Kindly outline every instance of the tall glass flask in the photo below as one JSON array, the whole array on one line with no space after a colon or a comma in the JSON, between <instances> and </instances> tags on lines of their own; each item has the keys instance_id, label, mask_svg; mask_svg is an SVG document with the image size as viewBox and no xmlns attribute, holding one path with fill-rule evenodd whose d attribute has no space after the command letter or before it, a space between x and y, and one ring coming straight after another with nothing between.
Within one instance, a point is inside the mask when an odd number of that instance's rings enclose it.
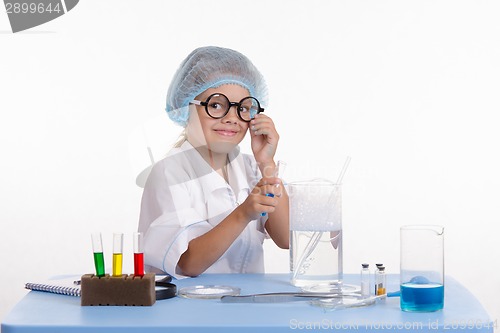
<instances>
[{"instance_id":1,"label":"tall glass flask","mask_svg":"<svg viewBox=\"0 0 500 333\"><path fill-rule=\"evenodd\" d=\"M302 287L326 283L341 288L343 279L342 252L341 185L322 179L313 181L290 183L288 189L290 200L290 259L291 281L293 285Z\"/></svg>"},{"instance_id":2,"label":"tall glass flask","mask_svg":"<svg viewBox=\"0 0 500 333\"><path fill-rule=\"evenodd\" d=\"M404 311L419 312L430 312L442 309L444 305L444 229L442 226L430 225L414 225L412 226L402 226L400 232L401 249L400 266L400 289L401 293L400 302L401 309Z\"/></svg>"}]
</instances>

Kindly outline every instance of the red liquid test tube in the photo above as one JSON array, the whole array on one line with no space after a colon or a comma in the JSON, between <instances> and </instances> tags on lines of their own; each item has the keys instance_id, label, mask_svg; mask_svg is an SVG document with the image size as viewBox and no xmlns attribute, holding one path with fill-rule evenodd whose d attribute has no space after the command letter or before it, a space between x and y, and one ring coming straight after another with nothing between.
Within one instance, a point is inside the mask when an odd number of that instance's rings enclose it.
<instances>
[{"instance_id":1,"label":"red liquid test tube","mask_svg":"<svg viewBox=\"0 0 500 333\"><path fill-rule=\"evenodd\" d=\"M143 234L139 232L135 232L133 236L134 254L134 275L137 276L144 276L144 263L143 242Z\"/></svg>"}]
</instances>

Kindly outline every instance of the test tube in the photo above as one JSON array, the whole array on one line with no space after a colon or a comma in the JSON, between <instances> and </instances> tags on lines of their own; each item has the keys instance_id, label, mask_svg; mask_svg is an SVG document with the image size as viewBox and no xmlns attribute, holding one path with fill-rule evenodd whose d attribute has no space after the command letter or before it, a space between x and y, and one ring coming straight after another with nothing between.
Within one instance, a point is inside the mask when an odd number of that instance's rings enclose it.
<instances>
[{"instance_id":1,"label":"test tube","mask_svg":"<svg viewBox=\"0 0 500 333\"><path fill-rule=\"evenodd\" d=\"M275 172L275 177L282 178L284 173L284 171L286 167L286 163L284 161L280 160L279 160L277 164L277 166ZM277 186L279 186L278 184Z\"/></svg>"},{"instance_id":2,"label":"test tube","mask_svg":"<svg viewBox=\"0 0 500 333\"><path fill-rule=\"evenodd\" d=\"M285 166L286 168L286 163L280 160L279 160L276 166L275 171L273 176L277 178L282 178L284 172ZM274 197L274 194L270 193L266 193L266 196L270 197ZM260 214L262 215L260 216L264 216L267 214L264 212ZM279 187L279 183L274 186Z\"/></svg>"},{"instance_id":3,"label":"test tube","mask_svg":"<svg viewBox=\"0 0 500 333\"><path fill-rule=\"evenodd\" d=\"M113 236L113 275L114 277L118 277L122 275L123 257L123 233L114 233Z\"/></svg>"},{"instance_id":4,"label":"test tube","mask_svg":"<svg viewBox=\"0 0 500 333\"><path fill-rule=\"evenodd\" d=\"M96 276L101 277L105 275L105 269L103 251L101 232L96 232L91 234L93 251L94 261L96 272Z\"/></svg>"},{"instance_id":5,"label":"test tube","mask_svg":"<svg viewBox=\"0 0 500 333\"><path fill-rule=\"evenodd\" d=\"M143 276L144 274L144 263L143 242L143 233L137 232L136 231L133 235L134 257L134 275L137 276Z\"/></svg>"}]
</instances>

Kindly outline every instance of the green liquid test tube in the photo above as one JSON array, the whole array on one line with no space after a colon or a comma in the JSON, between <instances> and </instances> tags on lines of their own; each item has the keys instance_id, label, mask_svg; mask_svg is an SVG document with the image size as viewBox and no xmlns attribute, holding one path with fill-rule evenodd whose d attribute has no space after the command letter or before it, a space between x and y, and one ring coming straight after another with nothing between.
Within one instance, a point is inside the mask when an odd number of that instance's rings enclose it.
<instances>
[{"instance_id":1,"label":"green liquid test tube","mask_svg":"<svg viewBox=\"0 0 500 333\"><path fill-rule=\"evenodd\" d=\"M105 274L104 257L102 252L97 252L99 253L94 252L94 262L97 276L104 276Z\"/></svg>"},{"instance_id":2,"label":"green liquid test tube","mask_svg":"<svg viewBox=\"0 0 500 333\"><path fill-rule=\"evenodd\" d=\"M103 251L102 240L101 233L96 232L98 233L92 233L91 238L92 236L92 243L94 255L94 261L96 272L96 276L101 277L105 275L105 269Z\"/></svg>"}]
</instances>

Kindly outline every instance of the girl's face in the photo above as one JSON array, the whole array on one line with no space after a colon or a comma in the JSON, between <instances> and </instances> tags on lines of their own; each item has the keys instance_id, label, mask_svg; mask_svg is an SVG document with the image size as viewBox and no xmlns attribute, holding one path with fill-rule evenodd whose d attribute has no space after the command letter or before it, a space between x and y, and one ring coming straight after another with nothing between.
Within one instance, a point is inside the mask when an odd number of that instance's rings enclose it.
<instances>
[{"instance_id":1,"label":"girl's face","mask_svg":"<svg viewBox=\"0 0 500 333\"><path fill-rule=\"evenodd\" d=\"M187 137L188 141L195 147L207 146L210 151L218 153L228 153L236 147L243 139L248 129L249 123L243 121L237 116L236 106L231 107L227 115L220 119L212 119L206 112L204 106L190 105L190 115L186 129ZM228 97L231 102L238 102L249 95L249 91L238 85L232 84L228 84L215 88L208 89L194 99L201 101L205 101L212 94L217 93L221 93Z\"/></svg>"}]
</instances>

